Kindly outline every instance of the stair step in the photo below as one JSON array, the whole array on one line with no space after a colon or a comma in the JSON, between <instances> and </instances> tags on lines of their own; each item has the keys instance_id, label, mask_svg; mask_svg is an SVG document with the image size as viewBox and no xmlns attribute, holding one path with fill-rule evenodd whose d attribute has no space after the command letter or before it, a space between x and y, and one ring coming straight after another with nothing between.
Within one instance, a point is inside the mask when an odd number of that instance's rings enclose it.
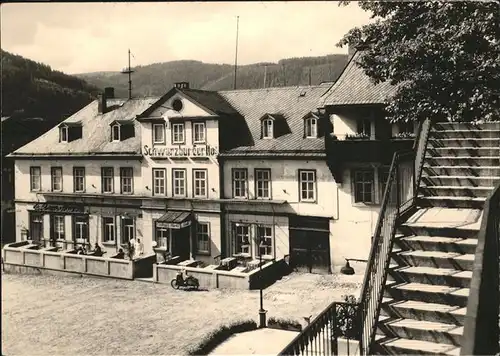
<instances>
[{"instance_id":1,"label":"stair step","mask_svg":"<svg viewBox=\"0 0 500 356\"><path fill-rule=\"evenodd\" d=\"M400 318L420 320L440 322L454 325L463 326L467 307L461 307L435 303L430 303L419 301L408 300L402 301L396 301L390 298L384 298L382 306L381 315L394 318Z\"/></svg>"},{"instance_id":2,"label":"stair step","mask_svg":"<svg viewBox=\"0 0 500 356\"><path fill-rule=\"evenodd\" d=\"M500 166L500 158L497 156L468 157L466 156L451 156L433 157L429 157L425 156L425 161L428 165L435 166L451 165L464 166L475 166L479 167L488 166Z\"/></svg>"},{"instance_id":3,"label":"stair step","mask_svg":"<svg viewBox=\"0 0 500 356\"><path fill-rule=\"evenodd\" d=\"M500 143L500 137L490 138L437 138L430 135L428 142L429 148L448 147L498 147Z\"/></svg>"},{"instance_id":4,"label":"stair step","mask_svg":"<svg viewBox=\"0 0 500 356\"><path fill-rule=\"evenodd\" d=\"M426 341L431 341L444 344L460 345L460 340L463 333L463 327L452 324L446 324L437 322L409 319L401 319L397 320L391 320L381 323L380 329L387 331L387 336L412 339Z\"/></svg>"},{"instance_id":5,"label":"stair step","mask_svg":"<svg viewBox=\"0 0 500 356\"><path fill-rule=\"evenodd\" d=\"M467 129L463 130L431 130L429 136L433 138L457 138L459 139L464 138L468 139L473 138L495 138L500 137L500 130L492 129L486 129L482 130L478 129Z\"/></svg>"},{"instance_id":6,"label":"stair step","mask_svg":"<svg viewBox=\"0 0 500 356\"><path fill-rule=\"evenodd\" d=\"M384 292L384 296L396 300L410 300L441 304L454 305L462 307L466 307L469 293L469 288L454 287L411 282L399 284L391 283L387 283Z\"/></svg>"},{"instance_id":7,"label":"stair step","mask_svg":"<svg viewBox=\"0 0 500 356\"><path fill-rule=\"evenodd\" d=\"M484 208L484 206L486 199L485 197L476 197L454 196L417 196L417 206L422 207L433 207L456 208L461 208L480 209Z\"/></svg>"},{"instance_id":8,"label":"stair step","mask_svg":"<svg viewBox=\"0 0 500 356\"><path fill-rule=\"evenodd\" d=\"M500 183L500 176L468 176L464 175L460 176L446 175L428 175L424 173L422 175L421 182L426 186L448 186L481 187L492 187L496 186L499 181Z\"/></svg>"},{"instance_id":9,"label":"stair step","mask_svg":"<svg viewBox=\"0 0 500 356\"><path fill-rule=\"evenodd\" d=\"M500 130L500 121L489 121L487 122L476 123L460 122L438 122L433 125L433 128L438 131L441 130L471 130L469 129L476 130Z\"/></svg>"},{"instance_id":10,"label":"stair step","mask_svg":"<svg viewBox=\"0 0 500 356\"><path fill-rule=\"evenodd\" d=\"M473 197L482 197L487 198L494 191L494 186L434 186L421 184L419 188L419 193L424 195L425 197L434 196L442 196Z\"/></svg>"},{"instance_id":11,"label":"stair step","mask_svg":"<svg viewBox=\"0 0 500 356\"><path fill-rule=\"evenodd\" d=\"M402 354L413 355L418 354L441 355L460 356L460 347L448 344L444 344L436 343L428 341L405 339L401 338L396 339L387 341L380 344L382 347L388 351L387 354Z\"/></svg>"},{"instance_id":12,"label":"stair step","mask_svg":"<svg viewBox=\"0 0 500 356\"><path fill-rule=\"evenodd\" d=\"M409 236L398 239L395 240L397 245L403 250L414 250L437 251L447 252L470 253L475 253L477 243L477 239L473 238L458 238L438 236L418 236Z\"/></svg>"},{"instance_id":13,"label":"stair step","mask_svg":"<svg viewBox=\"0 0 500 356\"><path fill-rule=\"evenodd\" d=\"M474 254L462 254L454 252L428 251L416 250L418 251L405 251L396 253L393 259L397 261L401 265L407 264L408 266L419 267L427 267L448 268L460 270L472 270L475 258Z\"/></svg>"},{"instance_id":14,"label":"stair step","mask_svg":"<svg viewBox=\"0 0 500 356\"><path fill-rule=\"evenodd\" d=\"M424 176L462 176L473 177L471 176L480 177L496 177L500 176L500 165L496 166L482 166L482 167L463 165L447 165L433 166L424 163L422 174Z\"/></svg>"},{"instance_id":15,"label":"stair step","mask_svg":"<svg viewBox=\"0 0 500 356\"><path fill-rule=\"evenodd\" d=\"M393 280L400 283L409 282L420 283L425 284L444 285L452 287L462 287L469 288L472 276L472 271L458 270L450 268L441 268L417 266L410 266L408 267L399 267L391 269L389 273Z\"/></svg>"},{"instance_id":16,"label":"stair step","mask_svg":"<svg viewBox=\"0 0 500 356\"><path fill-rule=\"evenodd\" d=\"M427 149L426 156L429 157L452 156L461 156L475 158L475 157L490 156L496 157L500 154L500 147L435 147L437 148L431 147Z\"/></svg>"}]
</instances>

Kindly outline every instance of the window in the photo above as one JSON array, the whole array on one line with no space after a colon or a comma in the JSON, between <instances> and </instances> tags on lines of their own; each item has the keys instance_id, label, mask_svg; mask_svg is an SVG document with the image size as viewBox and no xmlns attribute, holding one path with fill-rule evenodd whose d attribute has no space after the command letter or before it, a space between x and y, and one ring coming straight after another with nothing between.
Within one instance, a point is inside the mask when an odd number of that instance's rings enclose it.
<instances>
[{"instance_id":1,"label":"window","mask_svg":"<svg viewBox=\"0 0 500 356\"><path fill-rule=\"evenodd\" d=\"M166 178L166 170L164 169L153 169L153 195L165 195L166 191L165 192L166 184L165 182Z\"/></svg>"},{"instance_id":2,"label":"window","mask_svg":"<svg viewBox=\"0 0 500 356\"><path fill-rule=\"evenodd\" d=\"M162 124L154 124L153 127L153 143L158 144L164 144L165 142L165 126Z\"/></svg>"},{"instance_id":3,"label":"window","mask_svg":"<svg viewBox=\"0 0 500 356\"><path fill-rule=\"evenodd\" d=\"M272 138L274 137L273 130L273 120L269 119L266 119L262 121L262 137L265 138Z\"/></svg>"},{"instance_id":4,"label":"window","mask_svg":"<svg viewBox=\"0 0 500 356\"><path fill-rule=\"evenodd\" d=\"M410 121L406 122L398 122L399 132L399 133L403 133L412 134L415 132L415 128L414 123L413 121Z\"/></svg>"},{"instance_id":5,"label":"window","mask_svg":"<svg viewBox=\"0 0 500 356\"><path fill-rule=\"evenodd\" d=\"M198 169L194 169L193 172L193 191L194 197L204 198L207 197L207 170Z\"/></svg>"},{"instance_id":6,"label":"window","mask_svg":"<svg viewBox=\"0 0 500 356\"><path fill-rule=\"evenodd\" d=\"M364 169L360 170L354 170L354 193L355 203L374 203L374 169Z\"/></svg>"},{"instance_id":7,"label":"window","mask_svg":"<svg viewBox=\"0 0 500 356\"><path fill-rule=\"evenodd\" d=\"M41 189L41 168L39 167L30 167L30 185L31 191L40 191Z\"/></svg>"},{"instance_id":8,"label":"window","mask_svg":"<svg viewBox=\"0 0 500 356\"><path fill-rule=\"evenodd\" d=\"M155 248L162 248L160 249L170 250L169 245L170 247L170 242L171 230L167 228L161 227L157 227L156 230L156 237L155 241L157 242L157 247Z\"/></svg>"},{"instance_id":9,"label":"window","mask_svg":"<svg viewBox=\"0 0 500 356\"><path fill-rule=\"evenodd\" d=\"M120 170L121 193L122 194L132 194L133 192L133 168L131 167L121 167Z\"/></svg>"},{"instance_id":10,"label":"window","mask_svg":"<svg viewBox=\"0 0 500 356\"><path fill-rule=\"evenodd\" d=\"M307 171L299 171L300 179L300 201L316 201L316 172L309 170Z\"/></svg>"},{"instance_id":11,"label":"window","mask_svg":"<svg viewBox=\"0 0 500 356\"><path fill-rule=\"evenodd\" d=\"M305 137L308 138L314 138L318 137L317 120L315 117L310 117L305 120Z\"/></svg>"},{"instance_id":12,"label":"window","mask_svg":"<svg viewBox=\"0 0 500 356\"><path fill-rule=\"evenodd\" d=\"M68 127L66 126L62 126L64 127L60 127L60 142L68 142Z\"/></svg>"},{"instance_id":13,"label":"window","mask_svg":"<svg viewBox=\"0 0 500 356\"><path fill-rule=\"evenodd\" d=\"M210 242L209 223L197 223L197 230L196 234L197 238L197 242L198 252L210 254Z\"/></svg>"},{"instance_id":14,"label":"window","mask_svg":"<svg viewBox=\"0 0 500 356\"><path fill-rule=\"evenodd\" d=\"M114 218L112 217L103 217L102 220L103 233L102 234L104 243L114 243L115 241L115 227Z\"/></svg>"},{"instance_id":15,"label":"window","mask_svg":"<svg viewBox=\"0 0 500 356\"><path fill-rule=\"evenodd\" d=\"M130 240L135 239L135 232L134 219L130 218L122 218L122 230L121 228L122 234L122 244L127 244Z\"/></svg>"},{"instance_id":16,"label":"window","mask_svg":"<svg viewBox=\"0 0 500 356\"><path fill-rule=\"evenodd\" d=\"M249 236L250 226L246 224L235 224L234 229L233 254L242 254L251 255L250 234Z\"/></svg>"},{"instance_id":17,"label":"window","mask_svg":"<svg viewBox=\"0 0 500 356\"><path fill-rule=\"evenodd\" d=\"M112 167L102 167L101 169L101 173L102 183L101 181L102 187L102 192L105 193L113 193L114 191L114 168Z\"/></svg>"},{"instance_id":18,"label":"window","mask_svg":"<svg viewBox=\"0 0 500 356\"><path fill-rule=\"evenodd\" d=\"M85 242L88 242L89 235L88 230L88 216L74 216L73 219L73 237L78 243L80 239L81 240L85 240Z\"/></svg>"},{"instance_id":19,"label":"window","mask_svg":"<svg viewBox=\"0 0 500 356\"><path fill-rule=\"evenodd\" d=\"M257 244L258 242L259 253L263 256L272 256L273 254L273 230L271 226L257 226L257 231L258 237Z\"/></svg>"},{"instance_id":20,"label":"window","mask_svg":"<svg viewBox=\"0 0 500 356\"><path fill-rule=\"evenodd\" d=\"M53 167L52 166L51 171L52 191L62 191L62 167Z\"/></svg>"},{"instance_id":21,"label":"window","mask_svg":"<svg viewBox=\"0 0 500 356\"><path fill-rule=\"evenodd\" d=\"M30 212L29 215L30 222L29 239L33 241L41 241L43 238L43 215L36 213Z\"/></svg>"},{"instance_id":22,"label":"window","mask_svg":"<svg viewBox=\"0 0 500 356\"><path fill-rule=\"evenodd\" d=\"M172 124L172 143L175 144L180 144L184 143L184 125L183 123L177 124Z\"/></svg>"},{"instance_id":23,"label":"window","mask_svg":"<svg viewBox=\"0 0 500 356\"><path fill-rule=\"evenodd\" d=\"M255 185L256 197L259 198L267 199L271 198L271 173L270 169L255 169Z\"/></svg>"},{"instance_id":24,"label":"window","mask_svg":"<svg viewBox=\"0 0 500 356\"><path fill-rule=\"evenodd\" d=\"M371 120L367 119L359 119L357 122L357 131L358 135L362 135L367 137L370 138L371 136Z\"/></svg>"},{"instance_id":25,"label":"window","mask_svg":"<svg viewBox=\"0 0 500 356\"><path fill-rule=\"evenodd\" d=\"M205 123L203 122L194 122L193 125L193 142L196 143L204 143L205 141Z\"/></svg>"},{"instance_id":26,"label":"window","mask_svg":"<svg viewBox=\"0 0 500 356\"><path fill-rule=\"evenodd\" d=\"M120 126L118 124L111 126L112 132L112 136L111 140L114 141L120 141Z\"/></svg>"},{"instance_id":27,"label":"window","mask_svg":"<svg viewBox=\"0 0 500 356\"><path fill-rule=\"evenodd\" d=\"M247 196L247 170L245 169L233 169L233 197L236 198L246 198Z\"/></svg>"},{"instance_id":28,"label":"window","mask_svg":"<svg viewBox=\"0 0 500 356\"><path fill-rule=\"evenodd\" d=\"M55 240L64 240L65 238L65 217L61 215L53 215L52 217L51 215L52 221L52 239Z\"/></svg>"},{"instance_id":29,"label":"window","mask_svg":"<svg viewBox=\"0 0 500 356\"><path fill-rule=\"evenodd\" d=\"M184 197L186 194L186 188L185 190L186 182L186 171L183 169L174 169L172 170L173 180L173 196L176 197Z\"/></svg>"},{"instance_id":30,"label":"window","mask_svg":"<svg viewBox=\"0 0 500 356\"><path fill-rule=\"evenodd\" d=\"M85 168L83 167L74 167L73 170L73 176L74 192L84 192L85 190Z\"/></svg>"}]
</instances>

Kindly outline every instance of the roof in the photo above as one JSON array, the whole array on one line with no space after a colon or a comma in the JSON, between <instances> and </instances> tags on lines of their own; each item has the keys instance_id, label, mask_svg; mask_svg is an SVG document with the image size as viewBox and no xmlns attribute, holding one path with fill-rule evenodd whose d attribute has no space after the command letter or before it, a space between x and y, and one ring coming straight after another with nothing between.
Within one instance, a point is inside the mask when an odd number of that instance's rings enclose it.
<instances>
[{"instance_id":1,"label":"roof","mask_svg":"<svg viewBox=\"0 0 500 356\"><path fill-rule=\"evenodd\" d=\"M70 124L78 122L82 122L82 138L69 142L59 142L59 129L57 126L51 129L41 136L18 149L12 154L13 156L34 155L64 155L101 154L140 154L140 123L135 121L135 136L119 142L111 142L109 124L116 120L127 120L134 119L136 115L140 114L158 100L158 98L140 98L136 99L112 99L108 100L108 106L115 105L118 107L104 114L98 114L98 100L92 102L68 118L63 122Z\"/></svg>"},{"instance_id":2,"label":"roof","mask_svg":"<svg viewBox=\"0 0 500 356\"><path fill-rule=\"evenodd\" d=\"M362 52L357 51L351 59L335 84L334 83L321 99L321 106L348 105L379 104L384 104L388 98L395 94L396 86L390 84L388 81L376 84L372 80L357 63Z\"/></svg>"},{"instance_id":3,"label":"roof","mask_svg":"<svg viewBox=\"0 0 500 356\"><path fill-rule=\"evenodd\" d=\"M209 91L194 89L180 89L176 89L205 108L217 115L233 115L238 113L219 93L215 91Z\"/></svg>"},{"instance_id":4,"label":"roof","mask_svg":"<svg viewBox=\"0 0 500 356\"><path fill-rule=\"evenodd\" d=\"M270 153L279 151L283 153L288 152L292 155L294 151L325 151L324 138L304 138L304 118L309 112L317 110L319 100L331 84L323 84L314 86L283 87L260 89L224 91L219 92L244 118L249 129L254 143L252 146L241 146L233 149L227 154L234 154L266 152ZM273 139L261 139L261 118L267 114L274 116L282 115L290 129L288 133Z\"/></svg>"}]
</instances>

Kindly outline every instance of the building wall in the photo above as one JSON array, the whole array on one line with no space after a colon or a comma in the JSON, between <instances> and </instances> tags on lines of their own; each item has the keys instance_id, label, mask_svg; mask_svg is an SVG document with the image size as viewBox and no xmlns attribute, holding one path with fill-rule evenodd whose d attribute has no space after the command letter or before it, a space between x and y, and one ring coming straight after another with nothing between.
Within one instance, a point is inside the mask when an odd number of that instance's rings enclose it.
<instances>
[{"instance_id":1,"label":"building wall","mask_svg":"<svg viewBox=\"0 0 500 356\"><path fill-rule=\"evenodd\" d=\"M55 159L51 160L23 160L15 160L15 194L16 200L35 201L39 200L39 193L44 192L51 192L51 167L62 167L63 175L62 183L63 187L62 193L73 193L73 167L85 167L85 193L90 194L101 194L102 190L101 183L101 167L114 167L114 189L115 193L109 195L119 195L120 191L120 167L132 167L134 172L133 195L140 195L144 194L144 187L141 183L141 166L139 160L59 160ZM41 168L41 192L30 192L30 167L37 166Z\"/></svg>"},{"instance_id":2,"label":"building wall","mask_svg":"<svg viewBox=\"0 0 500 356\"><path fill-rule=\"evenodd\" d=\"M232 169L237 168L246 168L248 177L248 193L249 199L256 199L255 184L255 169L271 169L271 200L282 200L286 201L291 209L291 213L303 215L329 217L333 217L337 216L336 191L336 183L325 161L326 160L267 160L227 160L224 164L224 198L232 198L233 194L232 187ZM316 170L316 202L299 202L299 170ZM245 209L249 209L249 206L241 205ZM265 204L265 199L261 201Z\"/></svg>"}]
</instances>

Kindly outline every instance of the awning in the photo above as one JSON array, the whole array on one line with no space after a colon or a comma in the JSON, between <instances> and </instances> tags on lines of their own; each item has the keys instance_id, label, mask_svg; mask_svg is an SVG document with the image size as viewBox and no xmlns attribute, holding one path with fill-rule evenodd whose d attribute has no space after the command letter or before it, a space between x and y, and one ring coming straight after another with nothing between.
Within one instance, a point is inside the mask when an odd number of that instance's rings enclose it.
<instances>
[{"instance_id":1,"label":"awning","mask_svg":"<svg viewBox=\"0 0 500 356\"><path fill-rule=\"evenodd\" d=\"M173 211L169 211L164 215L159 219L158 219L156 223L156 227L162 228L179 229L190 226L192 221L192 216L190 212Z\"/></svg>"}]
</instances>

